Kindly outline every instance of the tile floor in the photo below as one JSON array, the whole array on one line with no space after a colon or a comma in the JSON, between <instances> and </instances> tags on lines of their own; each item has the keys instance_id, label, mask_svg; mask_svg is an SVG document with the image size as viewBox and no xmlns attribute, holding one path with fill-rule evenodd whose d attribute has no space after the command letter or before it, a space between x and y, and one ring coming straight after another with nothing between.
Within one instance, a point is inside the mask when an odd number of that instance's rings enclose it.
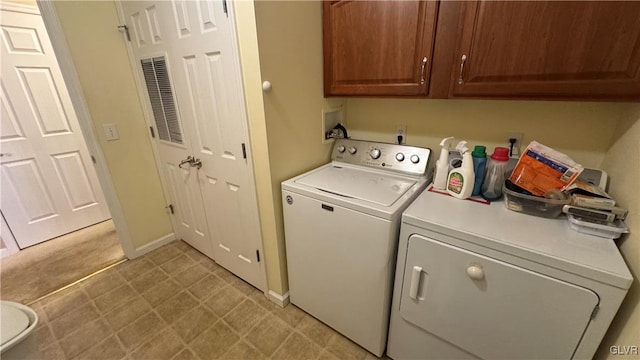
<instances>
[{"instance_id":1,"label":"tile floor","mask_svg":"<svg viewBox=\"0 0 640 360\"><path fill-rule=\"evenodd\" d=\"M259 291L238 278L182 241L177 241L156 250L140 258L123 263L32 305L42 319L34 335L47 359L311 359L376 359L376 357L293 305L282 308L272 303Z\"/></svg>"}]
</instances>

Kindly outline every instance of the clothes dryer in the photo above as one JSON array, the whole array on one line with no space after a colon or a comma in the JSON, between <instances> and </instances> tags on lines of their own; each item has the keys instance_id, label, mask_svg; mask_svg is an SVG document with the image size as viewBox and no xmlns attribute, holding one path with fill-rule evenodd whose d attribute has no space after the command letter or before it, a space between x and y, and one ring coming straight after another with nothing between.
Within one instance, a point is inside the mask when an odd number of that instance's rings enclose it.
<instances>
[{"instance_id":1,"label":"clothes dryer","mask_svg":"<svg viewBox=\"0 0 640 360\"><path fill-rule=\"evenodd\" d=\"M572 231L565 219L545 219L507 210L501 201L489 205L468 201L461 201L432 191L424 191L403 214L391 315L387 355L394 359L588 359L592 358L629 288L633 279L614 241Z\"/></svg>"}]
</instances>

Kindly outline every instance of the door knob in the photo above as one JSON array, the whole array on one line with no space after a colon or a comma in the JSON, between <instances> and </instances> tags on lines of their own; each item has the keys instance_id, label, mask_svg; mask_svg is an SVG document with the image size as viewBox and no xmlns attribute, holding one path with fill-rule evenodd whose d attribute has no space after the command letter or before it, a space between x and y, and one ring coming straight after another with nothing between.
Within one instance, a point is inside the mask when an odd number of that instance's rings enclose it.
<instances>
[{"instance_id":1,"label":"door knob","mask_svg":"<svg viewBox=\"0 0 640 360\"><path fill-rule=\"evenodd\" d=\"M195 159L191 156L189 155L187 158L182 160L179 164L179 168L183 169L185 169L181 166L185 164L190 164L192 166Z\"/></svg>"},{"instance_id":2,"label":"door knob","mask_svg":"<svg viewBox=\"0 0 640 360\"><path fill-rule=\"evenodd\" d=\"M191 166L196 168L199 169L202 167L202 163L200 159L194 158L196 159L192 159L192 161L190 163Z\"/></svg>"},{"instance_id":3,"label":"door knob","mask_svg":"<svg viewBox=\"0 0 640 360\"><path fill-rule=\"evenodd\" d=\"M484 272L481 266L479 265L473 264L468 267L466 271L468 276L472 279L475 280L482 280L484 277Z\"/></svg>"}]
</instances>

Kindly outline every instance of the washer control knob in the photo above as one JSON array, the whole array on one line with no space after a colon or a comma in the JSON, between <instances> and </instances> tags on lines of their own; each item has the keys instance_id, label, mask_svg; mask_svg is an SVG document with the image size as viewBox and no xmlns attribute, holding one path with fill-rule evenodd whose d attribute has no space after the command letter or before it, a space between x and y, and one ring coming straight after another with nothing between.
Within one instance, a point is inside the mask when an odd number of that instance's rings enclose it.
<instances>
[{"instance_id":1,"label":"washer control knob","mask_svg":"<svg viewBox=\"0 0 640 360\"><path fill-rule=\"evenodd\" d=\"M379 149L375 148L370 151L370 155L372 159L376 159L380 158L381 154L381 151Z\"/></svg>"},{"instance_id":2,"label":"washer control knob","mask_svg":"<svg viewBox=\"0 0 640 360\"><path fill-rule=\"evenodd\" d=\"M339 153L344 153L345 151L345 146L341 145L339 145L337 149Z\"/></svg>"},{"instance_id":3,"label":"washer control knob","mask_svg":"<svg viewBox=\"0 0 640 360\"><path fill-rule=\"evenodd\" d=\"M404 161L405 157L403 153L400 152L396 154L395 157L398 162L400 162Z\"/></svg>"},{"instance_id":4,"label":"washer control knob","mask_svg":"<svg viewBox=\"0 0 640 360\"><path fill-rule=\"evenodd\" d=\"M411 155L410 160L411 162L415 164L419 163L420 159L418 155Z\"/></svg>"},{"instance_id":5,"label":"washer control knob","mask_svg":"<svg viewBox=\"0 0 640 360\"><path fill-rule=\"evenodd\" d=\"M351 148L350 146L348 150L352 155L355 154L356 154L357 150L357 148L353 147L352 145Z\"/></svg>"}]
</instances>

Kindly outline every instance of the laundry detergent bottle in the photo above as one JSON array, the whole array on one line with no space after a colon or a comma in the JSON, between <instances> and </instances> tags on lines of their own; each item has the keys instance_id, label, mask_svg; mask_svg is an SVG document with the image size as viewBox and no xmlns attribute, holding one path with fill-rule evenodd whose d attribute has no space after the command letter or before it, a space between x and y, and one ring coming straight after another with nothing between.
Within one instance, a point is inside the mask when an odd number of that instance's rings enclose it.
<instances>
[{"instance_id":1,"label":"laundry detergent bottle","mask_svg":"<svg viewBox=\"0 0 640 360\"><path fill-rule=\"evenodd\" d=\"M481 191L481 188L484 176L486 165L487 160L486 155L486 147L481 145L476 145L471 155L472 155L474 170L475 177L473 190L472 192L472 196L480 195Z\"/></svg>"},{"instance_id":2,"label":"laundry detergent bottle","mask_svg":"<svg viewBox=\"0 0 640 360\"><path fill-rule=\"evenodd\" d=\"M449 151L450 143L455 137L448 137L443 139L440 143L441 149L440 156L436 163L435 173L434 177L433 186L434 189L445 190L447 185L447 179L449 171Z\"/></svg>"},{"instance_id":3,"label":"laundry detergent bottle","mask_svg":"<svg viewBox=\"0 0 640 360\"><path fill-rule=\"evenodd\" d=\"M509 149L504 147L496 147L493 153L487 162L487 165L481 191L483 198L490 201L494 201L500 199L502 196L502 188L505 178L505 172L507 168L509 157Z\"/></svg>"},{"instance_id":4,"label":"laundry detergent bottle","mask_svg":"<svg viewBox=\"0 0 640 360\"><path fill-rule=\"evenodd\" d=\"M470 197L474 188L475 178L473 160L468 148L466 146L466 141L462 141L455 147L463 157L462 164L459 168L455 168L449 172L447 180L447 191L450 195L459 199L466 199Z\"/></svg>"}]
</instances>

